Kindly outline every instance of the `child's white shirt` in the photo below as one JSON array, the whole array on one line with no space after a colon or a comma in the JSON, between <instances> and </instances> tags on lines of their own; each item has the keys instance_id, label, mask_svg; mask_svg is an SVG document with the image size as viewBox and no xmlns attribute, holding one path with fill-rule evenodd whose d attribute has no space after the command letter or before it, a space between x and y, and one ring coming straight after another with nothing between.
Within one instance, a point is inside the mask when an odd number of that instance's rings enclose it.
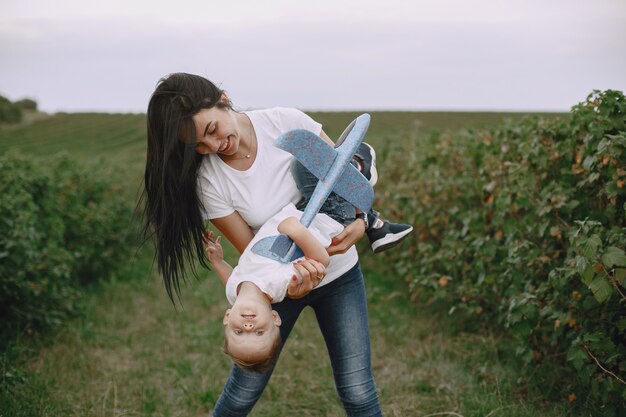
<instances>
[{"instance_id":1,"label":"child's white shirt","mask_svg":"<svg viewBox=\"0 0 626 417\"><path fill-rule=\"evenodd\" d=\"M277 226L285 219L291 216L295 217L299 220L302 215L302 211L297 210L294 204L290 203L277 214L270 218L259 230L241 256L238 264L233 270L226 284L226 295L231 306L236 299L238 286L245 281L252 282L271 298L271 303L281 302L286 295L289 284L296 271L292 263L284 264L266 257L253 253L251 249L257 241L269 236L275 236L279 234ZM343 226L325 214L317 213L308 229L326 249L330 245L332 238L343 231ZM326 276L316 288L323 286L339 277L337 276Z\"/></svg>"}]
</instances>

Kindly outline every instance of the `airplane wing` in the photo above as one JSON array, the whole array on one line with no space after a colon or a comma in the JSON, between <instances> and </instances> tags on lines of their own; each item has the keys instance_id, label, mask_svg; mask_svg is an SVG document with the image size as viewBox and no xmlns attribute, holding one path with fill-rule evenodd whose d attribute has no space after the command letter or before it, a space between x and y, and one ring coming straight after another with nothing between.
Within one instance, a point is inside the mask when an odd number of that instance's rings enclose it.
<instances>
[{"instance_id":1,"label":"airplane wing","mask_svg":"<svg viewBox=\"0 0 626 417\"><path fill-rule=\"evenodd\" d=\"M290 153L321 181L325 179L339 153L337 149L332 147L320 137L311 131L296 128L280 136L273 142L275 146ZM373 190L363 175L351 164L347 163L346 167L338 179L332 190L362 211L367 212L371 207L374 196Z\"/></svg>"},{"instance_id":2,"label":"airplane wing","mask_svg":"<svg viewBox=\"0 0 626 417\"><path fill-rule=\"evenodd\" d=\"M372 206L374 198L374 192L368 180L352 165L348 164L339 178L338 177L337 183L333 189L334 192L342 197L354 206L367 213Z\"/></svg>"},{"instance_id":3,"label":"airplane wing","mask_svg":"<svg viewBox=\"0 0 626 417\"><path fill-rule=\"evenodd\" d=\"M296 129L287 132L277 138L274 142L274 146L290 153L308 169L314 175L319 179L324 179L336 158L337 158L338 152L319 136L312 132L304 129Z\"/></svg>"},{"instance_id":4,"label":"airplane wing","mask_svg":"<svg viewBox=\"0 0 626 417\"><path fill-rule=\"evenodd\" d=\"M282 263L289 263L305 255L300 248L285 234L278 234L280 235L266 237L258 241L251 249L253 253L269 258Z\"/></svg>"},{"instance_id":5,"label":"airplane wing","mask_svg":"<svg viewBox=\"0 0 626 417\"><path fill-rule=\"evenodd\" d=\"M369 114L363 114L353 121L342 135L336 148L332 147L316 134L307 130L299 129L290 131L278 137L274 142L275 146L290 153L317 177L319 181L304 211L300 221L304 226L308 227L330 193L334 191L362 211L367 212L371 207L374 195L371 185L365 178L350 162L358 147L361 143L369 125L370 118ZM292 261L300 250L287 235L279 235L264 238L253 246L252 251L260 255L285 263Z\"/></svg>"}]
</instances>

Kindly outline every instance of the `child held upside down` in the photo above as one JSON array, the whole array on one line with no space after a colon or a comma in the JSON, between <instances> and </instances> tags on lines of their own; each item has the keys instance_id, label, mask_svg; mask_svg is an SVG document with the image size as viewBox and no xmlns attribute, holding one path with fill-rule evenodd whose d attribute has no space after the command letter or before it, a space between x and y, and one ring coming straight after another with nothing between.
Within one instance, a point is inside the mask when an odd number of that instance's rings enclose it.
<instances>
[{"instance_id":1,"label":"child held upside down","mask_svg":"<svg viewBox=\"0 0 626 417\"><path fill-rule=\"evenodd\" d=\"M302 251L305 257L318 261L326 267L329 263L329 256L326 250L332 243L332 238L340 233L346 225L358 218L363 219L366 225L366 233L375 254L396 245L413 230L411 225L391 223L381 219L376 211L372 210L366 215L358 212L351 204L335 193L331 193L307 229L299 221L318 181L302 164L294 160L292 171L297 185L303 196L297 207L290 203L263 225L241 255L238 265L233 269L224 259L219 236L215 239L212 231L205 234L204 242L210 263L226 287L226 295L232 307L226 311L223 320L225 332L224 350L239 367L259 372L269 369L277 359L281 343L279 328L282 319L270 304L282 301L285 296L298 286L299 262L284 264L252 252L251 248L261 239L281 233L290 237ZM352 162L370 182L373 186L377 179L374 150L364 142L359 148ZM325 280L316 284L316 288L331 282Z\"/></svg>"}]
</instances>

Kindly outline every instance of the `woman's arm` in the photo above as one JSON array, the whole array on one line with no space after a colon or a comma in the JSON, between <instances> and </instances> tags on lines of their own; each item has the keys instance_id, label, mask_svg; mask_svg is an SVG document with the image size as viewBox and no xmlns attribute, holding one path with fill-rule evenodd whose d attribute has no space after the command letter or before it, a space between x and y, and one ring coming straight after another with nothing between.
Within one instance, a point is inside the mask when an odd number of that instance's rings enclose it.
<instances>
[{"instance_id":1,"label":"woman's arm","mask_svg":"<svg viewBox=\"0 0 626 417\"><path fill-rule=\"evenodd\" d=\"M326 267L327 267L330 261L330 258L326 250L307 228L299 222L294 216L284 219L278 226L278 231L290 237L298 246L303 252L306 257L313 259L321 263Z\"/></svg>"},{"instance_id":2,"label":"woman's arm","mask_svg":"<svg viewBox=\"0 0 626 417\"><path fill-rule=\"evenodd\" d=\"M224 217L212 219L211 222L241 254L253 238L252 231L247 223L246 223L238 212L233 213Z\"/></svg>"},{"instance_id":3,"label":"woman's arm","mask_svg":"<svg viewBox=\"0 0 626 417\"><path fill-rule=\"evenodd\" d=\"M322 130L320 133L320 137L325 140L328 144L334 148L335 146L334 142L330 139L326 133Z\"/></svg>"}]
</instances>

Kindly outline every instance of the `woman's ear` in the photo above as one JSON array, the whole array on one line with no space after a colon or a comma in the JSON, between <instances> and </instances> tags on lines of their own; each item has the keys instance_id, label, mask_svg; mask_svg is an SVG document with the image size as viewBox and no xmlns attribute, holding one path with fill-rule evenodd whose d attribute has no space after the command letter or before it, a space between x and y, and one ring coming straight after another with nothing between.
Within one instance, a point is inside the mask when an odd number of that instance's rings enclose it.
<instances>
[{"instance_id":1,"label":"woman's ear","mask_svg":"<svg viewBox=\"0 0 626 417\"><path fill-rule=\"evenodd\" d=\"M207 146L203 144L198 144L195 148L196 153L200 154L201 155L206 155L210 153L210 152Z\"/></svg>"},{"instance_id":2,"label":"woman's ear","mask_svg":"<svg viewBox=\"0 0 626 417\"><path fill-rule=\"evenodd\" d=\"M231 310L232 309L227 309L224 316L223 320L223 324L224 326L228 325L229 317Z\"/></svg>"},{"instance_id":3,"label":"woman's ear","mask_svg":"<svg viewBox=\"0 0 626 417\"><path fill-rule=\"evenodd\" d=\"M229 98L226 93L222 93L221 98L220 96L219 102L220 102L225 105L229 108L232 108L232 104Z\"/></svg>"}]
</instances>

